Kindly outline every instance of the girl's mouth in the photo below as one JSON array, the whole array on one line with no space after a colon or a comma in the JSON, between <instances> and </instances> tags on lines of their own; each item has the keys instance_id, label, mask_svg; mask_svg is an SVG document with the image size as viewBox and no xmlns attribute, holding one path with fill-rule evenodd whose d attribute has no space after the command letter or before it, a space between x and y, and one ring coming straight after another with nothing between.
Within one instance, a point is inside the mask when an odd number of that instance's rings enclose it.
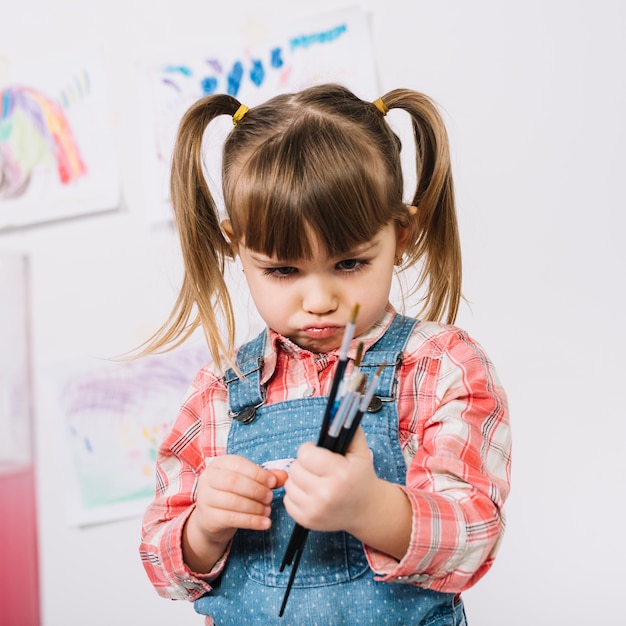
<instances>
[{"instance_id":1,"label":"girl's mouth","mask_svg":"<svg viewBox=\"0 0 626 626\"><path fill-rule=\"evenodd\" d=\"M326 339L334 336L341 332L344 328L336 326L316 326L314 327L310 327L303 329L304 334L309 337L313 339Z\"/></svg>"}]
</instances>

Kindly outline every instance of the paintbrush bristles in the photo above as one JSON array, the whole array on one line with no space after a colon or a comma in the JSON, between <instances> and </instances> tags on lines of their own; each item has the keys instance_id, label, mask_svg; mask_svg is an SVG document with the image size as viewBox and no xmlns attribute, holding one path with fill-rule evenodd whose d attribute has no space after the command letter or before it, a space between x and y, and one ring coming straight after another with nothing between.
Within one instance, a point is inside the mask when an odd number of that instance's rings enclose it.
<instances>
[{"instance_id":1,"label":"paintbrush bristles","mask_svg":"<svg viewBox=\"0 0 626 626\"><path fill-rule=\"evenodd\" d=\"M355 367L359 367L361 363L362 358L364 349L364 343L360 342L358 346L356 356L354 362Z\"/></svg>"},{"instance_id":2,"label":"paintbrush bristles","mask_svg":"<svg viewBox=\"0 0 626 626\"><path fill-rule=\"evenodd\" d=\"M353 306L350 318L350 322L351 324L355 324L360 306L360 304L356 302Z\"/></svg>"},{"instance_id":3,"label":"paintbrush bristles","mask_svg":"<svg viewBox=\"0 0 626 626\"><path fill-rule=\"evenodd\" d=\"M346 360L348 349L356 330L356 318L359 308L359 304L355 304L353 307L350 322L345 326L344 334L339 351L339 357L340 363ZM343 371L339 368L338 371L339 376L343 376Z\"/></svg>"}]
</instances>

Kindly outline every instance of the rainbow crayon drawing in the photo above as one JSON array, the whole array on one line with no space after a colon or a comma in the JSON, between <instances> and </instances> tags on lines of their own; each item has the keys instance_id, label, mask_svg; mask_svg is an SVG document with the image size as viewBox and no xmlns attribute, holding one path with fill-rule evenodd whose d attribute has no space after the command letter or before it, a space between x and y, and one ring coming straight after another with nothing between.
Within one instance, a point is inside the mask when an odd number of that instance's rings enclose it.
<instances>
[{"instance_id":1,"label":"rainbow crayon drawing","mask_svg":"<svg viewBox=\"0 0 626 626\"><path fill-rule=\"evenodd\" d=\"M65 114L60 104L32 88L21 86L11 86L0 91L0 198L15 198L25 193L36 170L41 167L54 168L62 185L66 185L79 179L88 172Z\"/></svg>"}]
</instances>

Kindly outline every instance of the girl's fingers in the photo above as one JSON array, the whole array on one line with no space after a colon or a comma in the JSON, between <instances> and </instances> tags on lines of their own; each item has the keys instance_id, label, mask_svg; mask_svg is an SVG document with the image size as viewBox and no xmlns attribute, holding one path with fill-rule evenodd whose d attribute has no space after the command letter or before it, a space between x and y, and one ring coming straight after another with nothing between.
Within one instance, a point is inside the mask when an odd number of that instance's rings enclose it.
<instances>
[{"instance_id":1,"label":"girl's fingers","mask_svg":"<svg viewBox=\"0 0 626 626\"><path fill-rule=\"evenodd\" d=\"M219 494L224 494L224 499L228 496L245 498L254 501L269 504L272 499L272 491L268 486L246 475L226 469L217 468L208 474L206 483L213 491Z\"/></svg>"},{"instance_id":2,"label":"girl's fingers","mask_svg":"<svg viewBox=\"0 0 626 626\"><path fill-rule=\"evenodd\" d=\"M269 503L272 499L272 490L278 481L277 477L271 472L242 457L230 455L216 458L213 462L208 464L201 476L200 482L214 490L232 493L264 503Z\"/></svg>"},{"instance_id":3,"label":"girl's fingers","mask_svg":"<svg viewBox=\"0 0 626 626\"><path fill-rule=\"evenodd\" d=\"M220 533L227 529L241 528L264 530L270 526L271 502L273 498L272 489L286 478L281 473L269 471L242 457L234 455L228 455L214 459L208 463L198 482L196 506L202 521L202 526L208 533Z\"/></svg>"},{"instance_id":4,"label":"girl's fingers","mask_svg":"<svg viewBox=\"0 0 626 626\"><path fill-rule=\"evenodd\" d=\"M222 488L218 488L198 494L198 501L219 509L252 514L257 515L262 515L269 511L272 495L271 490L252 488L249 490L243 488L236 490Z\"/></svg>"},{"instance_id":5,"label":"girl's fingers","mask_svg":"<svg viewBox=\"0 0 626 626\"><path fill-rule=\"evenodd\" d=\"M226 455L217 457L210 461L206 466L205 471L216 468L229 470L272 488L274 488L275 477L272 472L263 468L250 460L237 455Z\"/></svg>"},{"instance_id":6,"label":"girl's fingers","mask_svg":"<svg viewBox=\"0 0 626 626\"><path fill-rule=\"evenodd\" d=\"M236 529L241 528L255 530L265 530L270 527L271 523L269 516L271 508L267 507L262 514L257 514L240 509L236 510L226 509L212 509L212 516L209 531L213 528L219 530L226 528Z\"/></svg>"}]
</instances>

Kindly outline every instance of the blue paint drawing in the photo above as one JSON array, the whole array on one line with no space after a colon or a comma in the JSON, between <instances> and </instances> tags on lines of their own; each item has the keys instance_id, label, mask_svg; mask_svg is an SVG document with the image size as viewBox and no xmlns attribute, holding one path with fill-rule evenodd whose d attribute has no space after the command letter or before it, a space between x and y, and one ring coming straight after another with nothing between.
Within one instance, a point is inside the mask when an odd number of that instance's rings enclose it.
<instances>
[{"instance_id":1,"label":"blue paint drawing","mask_svg":"<svg viewBox=\"0 0 626 626\"><path fill-rule=\"evenodd\" d=\"M272 49L270 53L271 57L271 67L277 69L283 67L284 63L282 55L282 48L279 47Z\"/></svg>"},{"instance_id":2,"label":"blue paint drawing","mask_svg":"<svg viewBox=\"0 0 626 626\"><path fill-rule=\"evenodd\" d=\"M318 33L303 35L290 39L290 45L292 50L299 48L307 48L314 44L320 43L321 44L332 42L348 31L346 24L341 24L329 30Z\"/></svg>"},{"instance_id":3,"label":"blue paint drawing","mask_svg":"<svg viewBox=\"0 0 626 626\"><path fill-rule=\"evenodd\" d=\"M189 77L193 75L193 71L189 67L185 66L181 66L169 65L162 70L167 73L179 73Z\"/></svg>"},{"instance_id":4,"label":"blue paint drawing","mask_svg":"<svg viewBox=\"0 0 626 626\"><path fill-rule=\"evenodd\" d=\"M284 46L275 46L268 49L262 54L269 57L265 63L261 57L250 58L245 55L241 59L233 61L229 72L225 76L223 70L225 61L216 57L205 58L203 61L212 71L195 83L199 89L198 98L220 92L237 97L247 81L256 89L261 89L270 79L266 67L281 73L278 77L278 85L283 85L291 74L292 67L286 63ZM343 20L331 28L321 29L308 34L302 34L286 39L289 43L288 51L306 50L317 44L330 44L348 33L348 26ZM182 78L195 77L197 73L190 64L177 62L164 65L161 70L166 76L161 78L162 83L174 89L181 94L187 92L189 88L169 77L176 75Z\"/></svg>"},{"instance_id":5,"label":"blue paint drawing","mask_svg":"<svg viewBox=\"0 0 626 626\"><path fill-rule=\"evenodd\" d=\"M233 65L232 69L228 76L228 80L227 93L232 96L236 97L240 87L243 74L243 66L240 61L236 61Z\"/></svg>"},{"instance_id":6,"label":"blue paint drawing","mask_svg":"<svg viewBox=\"0 0 626 626\"><path fill-rule=\"evenodd\" d=\"M218 86L218 82L216 78L212 77L207 77L201 80L201 87L203 95L210 95L216 92Z\"/></svg>"},{"instance_id":7,"label":"blue paint drawing","mask_svg":"<svg viewBox=\"0 0 626 626\"><path fill-rule=\"evenodd\" d=\"M250 78L254 85L258 87L262 85L265 75L265 73L262 62L257 59L252 61L252 68L250 71Z\"/></svg>"},{"instance_id":8,"label":"blue paint drawing","mask_svg":"<svg viewBox=\"0 0 626 626\"><path fill-rule=\"evenodd\" d=\"M161 54L147 64L154 97L147 105L153 109L154 140L149 147L155 177L158 181L153 201L158 207L157 221L171 220L171 203L167 186L170 161L176 129L182 117L192 102L212 94L229 94L252 108L278 93L289 93L320 82L338 82L352 88L356 93L374 99L378 91L369 36L368 17L363 11L355 8L333 11L303 20L283 19L269 28L250 33L230 34L210 40L194 49L182 49Z\"/></svg>"}]
</instances>

